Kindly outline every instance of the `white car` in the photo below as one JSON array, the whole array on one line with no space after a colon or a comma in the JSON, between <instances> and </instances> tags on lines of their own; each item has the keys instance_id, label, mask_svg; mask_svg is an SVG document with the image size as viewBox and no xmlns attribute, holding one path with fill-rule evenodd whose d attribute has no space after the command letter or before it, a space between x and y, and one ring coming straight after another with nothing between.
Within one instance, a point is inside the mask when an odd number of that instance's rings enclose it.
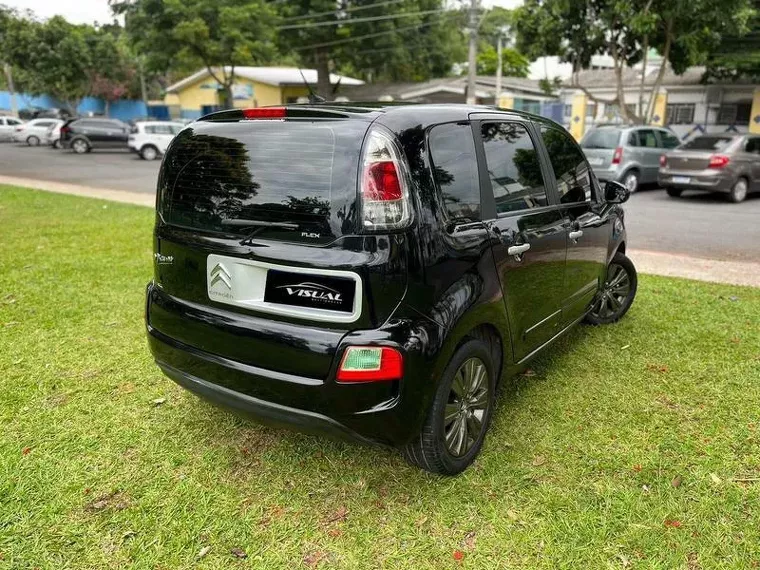
<instances>
[{"instance_id":1,"label":"white car","mask_svg":"<svg viewBox=\"0 0 760 570\"><path fill-rule=\"evenodd\" d=\"M12 141L14 132L16 128L24 123L24 121L18 118L10 116L0 116L0 140L5 141Z\"/></svg>"},{"instance_id":2,"label":"white car","mask_svg":"<svg viewBox=\"0 0 760 570\"><path fill-rule=\"evenodd\" d=\"M30 146L38 146L42 141L46 141L48 129L52 126L64 123L61 120L48 118L41 118L31 120L16 127L12 137L15 142L25 142Z\"/></svg>"},{"instance_id":3,"label":"white car","mask_svg":"<svg viewBox=\"0 0 760 570\"><path fill-rule=\"evenodd\" d=\"M165 152L172 139L185 127L184 123L164 121L146 121L144 122L138 122L132 129L131 133L128 138L128 145L131 150L138 153L144 160L153 160Z\"/></svg>"}]
</instances>

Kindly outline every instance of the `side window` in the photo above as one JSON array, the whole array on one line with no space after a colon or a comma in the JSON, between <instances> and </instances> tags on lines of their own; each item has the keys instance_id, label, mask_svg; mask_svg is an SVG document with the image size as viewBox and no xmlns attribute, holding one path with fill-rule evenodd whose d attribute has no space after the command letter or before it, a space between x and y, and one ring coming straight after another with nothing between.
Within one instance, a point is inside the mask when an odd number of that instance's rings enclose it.
<instances>
[{"instance_id":1,"label":"side window","mask_svg":"<svg viewBox=\"0 0 760 570\"><path fill-rule=\"evenodd\" d=\"M172 125L171 128L172 134L176 135L177 134L185 127L181 125Z\"/></svg>"},{"instance_id":2,"label":"side window","mask_svg":"<svg viewBox=\"0 0 760 570\"><path fill-rule=\"evenodd\" d=\"M169 125L161 124L163 125L156 125L155 130L156 134L164 135L168 135L173 134Z\"/></svg>"},{"instance_id":3,"label":"side window","mask_svg":"<svg viewBox=\"0 0 760 570\"><path fill-rule=\"evenodd\" d=\"M497 213L505 213L545 206L547 205L547 197L539 158L536 149L526 128L521 124L502 122L483 123L481 127L487 168L495 200Z\"/></svg>"},{"instance_id":4,"label":"side window","mask_svg":"<svg viewBox=\"0 0 760 570\"><path fill-rule=\"evenodd\" d=\"M760 154L760 137L753 137L748 139L745 145L745 152L750 153L756 154Z\"/></svg>"},{"instance_id":5,"label":"side window","mask_svg":"<svg viewBox=\"0 0 760 570\"><path fill-rule=\"evenodd\" d=\"M672 133L667 131L659 131L660 136L662 141L662 147L669 149L678 147L681 143L680 139Z\"/></svg>"},{"instance_id":6,"label":"side window","mask_svg":"<svg viewBox=\"0 0 760 570\"><path fill-rule=\"evenodd\" d=\"M435 180L442 194L448 215L452 218L480 219L480 190L474 142L470 123L440 124L432 128L429 135L430 152Z\"/></svg>"},{"instance_id":7,"label":"side window","mask_svg":"<svg viewBox=\"0 0 760 570\"><path fill-rule=\"evenodd\" d=\"M593 190L590 169L581 150L572 138L567 134L557 129L546 127L541 127L541 132L556 180L561 203L574 203L592 200Z\"/></svg>"},{"instance_id":8,"label":"side window","mask_svg":"<svg viewBox=\"0 0 760 570\"><path fill-rule=\"evenodd\" d=\"M147 134L156 134L156 127L152 125L148 125L144 127L144 133Z\"/></svg>"},{"instance_id":9,"label":"side window","mask_svg":"<svg viewBox=\"0 0 760 570\"><path fill-rule=\"evenodd\" d=\"M636 147L640 146L639 140L638 133L637 131L632 131L629 133L627 146Z\"/></svg>"},{"instance_id":10,"label":"side window","mask_svg":"<svg viewBox=\"0 0 760 570\"><path fill-rule=\"evenodd\" d=\"M658 144L656 136L655 131L650 129L643 129L638 131L639 139L641 147L650 148L658 148Z\"/></svg>"}]
</instances>

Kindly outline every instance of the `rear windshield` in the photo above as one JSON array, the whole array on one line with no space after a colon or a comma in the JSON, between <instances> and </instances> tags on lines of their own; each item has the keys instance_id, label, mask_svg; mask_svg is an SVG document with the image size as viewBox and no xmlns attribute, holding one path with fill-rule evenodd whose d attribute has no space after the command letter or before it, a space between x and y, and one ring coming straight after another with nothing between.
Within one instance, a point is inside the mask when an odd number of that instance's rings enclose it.
<instances>
[{"instance_id":1,"label":"rear windshield","mask_svg":"<svg viewBox=\"0 0 760 570\"><path fill-rule=\"evenodd\" d=\"M164 161L159 182L159 208L165 222L174 225L237 236L258 235L292 241L327 242L338 236L354 232L355 224L356 181L362 140L369 124L362 121L274 121L263 120L225 123L196 122L179 134Z\"/></svg>"},{"instance_id":2,"label":"rear windshield","mask_svg":"<svg viewBox=\"0 0 760 570\"><path fill-rule=\"evenodd\" d=\"M614 149L618 146L621 132L619 129L603 128L591 130L582 140L581 143L581 147L589 149Z\"/></svg>"},{"instance_id":3,"label":"rear windshield","mask_svg":"<svg viewBox=\"0 0 760 570\"><path fill-rule=\"evenodd\" d=\"M684 144L681 148L689 150L701 150L712 151L721 150L725 148L733 141L733 137L721 136L700 136Z\"/></svg>"}]
</instances>

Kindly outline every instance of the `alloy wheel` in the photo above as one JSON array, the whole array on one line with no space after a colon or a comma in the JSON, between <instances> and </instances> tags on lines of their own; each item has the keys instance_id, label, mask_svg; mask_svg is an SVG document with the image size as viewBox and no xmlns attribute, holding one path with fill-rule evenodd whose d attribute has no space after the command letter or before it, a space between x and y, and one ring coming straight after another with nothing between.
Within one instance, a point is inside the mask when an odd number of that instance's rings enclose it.
<instances>
[{"instance_id":1,"label":"alloy wheel","mask_svg":"<svg viewBox=\"0 0 760 570\"><path fill-rule=\"evenodd\" d=\"M446 448L454 457L461 457L469 451L482 434L484 427L484 422L489 403L489 388L488 371L485 364L480 358L472 357L465 361L459 368L455 374L444 414L444 432Z\"/></svg>"},{"instance_id":2,"label":"alloy wheel","mask_svg":"<svg viewBox=\"0 0 760 570\"><path fill-rule=\"evenodd\" d=\"M86 142L82 140L77 140L72 143L72 147L75 152L81 154L86 152L88 147Z\"/></svg>"},{"instance_id":3,"label":"alloy wheel","mask_svg":"<svg viewBox=\"0 0 760 570\"><path fill-rule=\"evenodd\" d=\"M611 263L608 268L607 278L603 290L595 302L592 311L595 316L602 319L608 319L624 309L626 300L630 293L631 289L631 283L630 278L624 267L615 263Z\"/></svg>"},{"instance_id":4,"label":"alloy wheel","mask_svg":"<svg viewBox=\"0 0 760 570\"><path fill-rule=\"evenodd\" d=\"M626 175L624 181L624 185L630 193L634 193L638 188L639 183L638 178L635 172L631 172Z\"/></svg>"},{"instance_id":5,"label":"alloy wheel","mask_svg":"<svg viewBox=\"0 0 760 570\"><path fill-rule=\"evenodd\" d=\"M734 202L739 202L743 201L746 197L748 188L746 180L740 178L735 184L732 190L732 198Z\"/></svg>"},{"instance_id":6,"label":"alloy wheel","mask_svg":"<svg viewBox=\"0 0 760 570\"><path fill-rule=\"evenodd\" d=\"M143 159L151 161L155 159L157 156L157 152L155 148L151 146L148 146L143 149L141 154L142 154Z\"/></svg>"}]
</instances>

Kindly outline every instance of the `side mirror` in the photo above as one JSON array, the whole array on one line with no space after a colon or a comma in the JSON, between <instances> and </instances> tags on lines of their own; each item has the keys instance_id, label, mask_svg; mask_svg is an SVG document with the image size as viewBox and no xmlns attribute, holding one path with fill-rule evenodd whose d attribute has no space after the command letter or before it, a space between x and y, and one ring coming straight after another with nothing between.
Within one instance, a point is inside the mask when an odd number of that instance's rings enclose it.
<instances>
[{"instance_id":1,"label":"side mirror","mask_svg":"<svg viewBox=\"0 0 760 570\"><path fill-rule=\"evenodd\" d=\"M621 204L627 201L630 196L630 191L621 183L613 181L608 181L605 185L605 202L616 204Z\"/></svg>"}]
</instances>

